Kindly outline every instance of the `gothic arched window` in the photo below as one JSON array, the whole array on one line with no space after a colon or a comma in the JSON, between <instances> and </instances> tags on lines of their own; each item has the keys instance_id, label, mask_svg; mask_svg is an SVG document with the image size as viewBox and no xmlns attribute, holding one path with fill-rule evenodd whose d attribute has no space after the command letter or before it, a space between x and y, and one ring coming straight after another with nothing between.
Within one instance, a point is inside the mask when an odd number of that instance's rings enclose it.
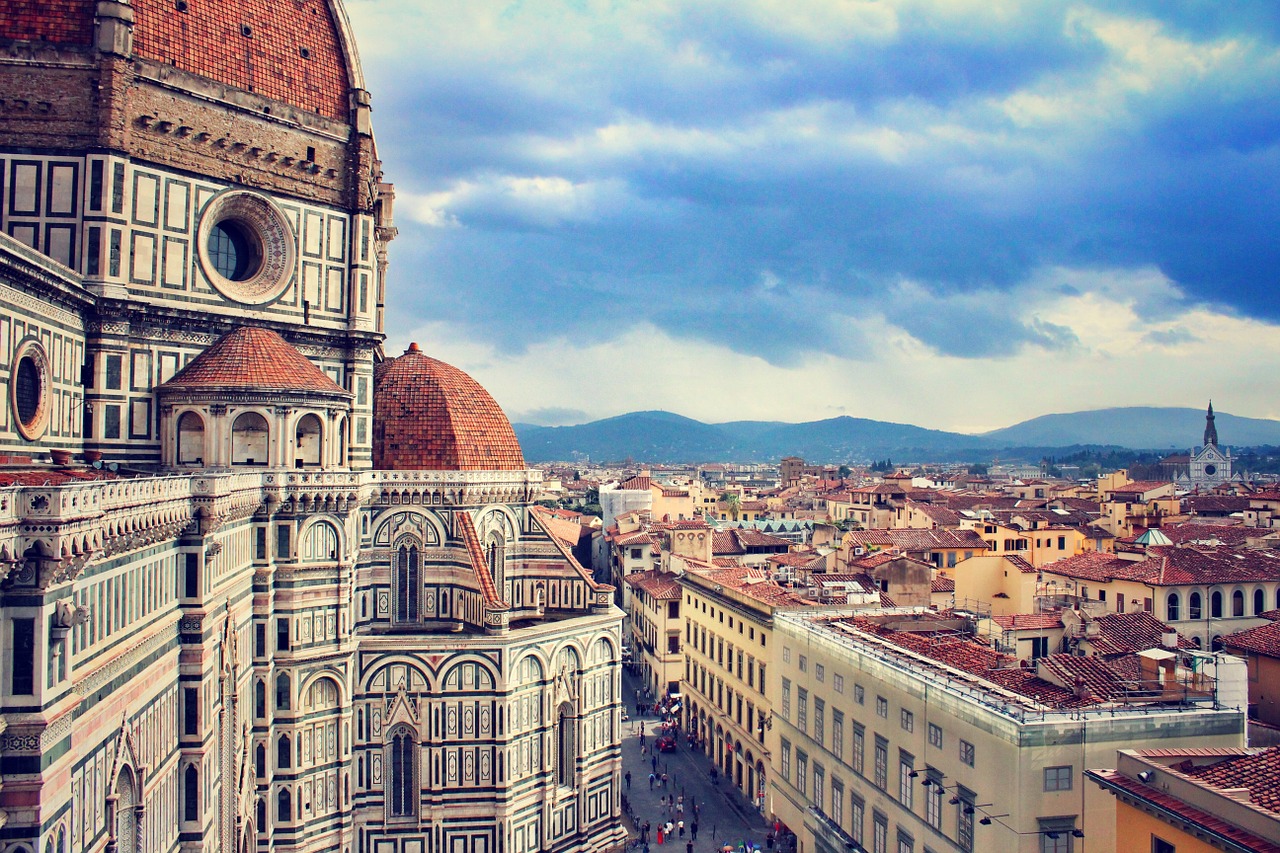
<instances>
[{"instance_id":1,"label":"gothic arched window","mask_svg":"<svg viewBox=\"0 0 1280 853\"><path fill-rule=\"evenodd\" d=\"M566 703L560 706L557 712L555 731L557 783L562 786L572 786L574 782L574 771L576 760L576 744L574 734L574 719L571 706Z\"/></svg>"},{"instance_id":2,"label":"gothic arched window","mask_svg":"<svg viewBox=\"0 0 1280 853\"><path fill-rule=\"evenodd\" d=\"M116 796L115 829L117 853L138 853L139 848L137 807L138 803L138 795L132 770L127 767L120 772L116 786Z\"/></svg>"},{"instance_id":3,"label":"gothic arched window","mask_svg":"<svg viewBox=\"0 0 1280 853\"><path fill-rule=\"evenodd\" d=\"M399 726L391 731L387 744L387 763L389 770L386 790L388 813L390 818L408 818L416 816L418 803L417 768L417 744L412 730L404 726Z\"/></svg>"},{"instance_id":4,"label":"gothic arched window","mask_svg":"<svg viewBox=\"0 0 1280 853\"><path fill-rule=\"evenodd\" d=\"M199 788L198 771L194 765L187 765L184 774L184 821L195 821L199 819L199 807L198 800Z\"/></svg>"},{"instance_id":5,"label":"gothic arched window","mask_svg":"<svg viewBox=\"0 0 1280 853\"><path fill-rule=\"evenodd\" d=\"M505 544L502 537L495 533L490 538L487 557L489 571L497 591L500 596L504 595L505 565Z\"/></svg>"},{"instance_id":6,"label":"gothic arched window","mask_svg":"<svg viewBox=\"0 0 1280 853\"><path fill-rule=\"evenodd\" d=\"M416 543L404 542L395 551L395 569L394 573L396 602L395 621L409 623L420 621L419 603L421 586L420 557L419 549Z\"/></svg>"},{"instance_id":7,"label":"gothic arched window","mask_svg":"<svg viewBox=\"0 0 1280 853\"><path fill-rule=\"evenodd\" d=\"M278 795L277 821L286 822L292 819L291 797L288 788L282 788Z\"/></svg>"}]
</instances>

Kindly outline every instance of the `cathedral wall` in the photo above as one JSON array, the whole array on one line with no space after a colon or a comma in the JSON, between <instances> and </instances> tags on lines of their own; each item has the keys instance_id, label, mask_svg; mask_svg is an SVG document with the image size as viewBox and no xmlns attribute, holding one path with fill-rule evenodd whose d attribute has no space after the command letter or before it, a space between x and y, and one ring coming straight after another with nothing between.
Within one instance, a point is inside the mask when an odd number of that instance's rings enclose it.
<instances>
[{"instance_id":1,"label":"cathedral wall","mask_svg":"<svg viewBox=\"0 0 1280 853\"><path fill-rule=\"evenodd\" d=\"M99 77L92 56L87 50L41 44L13 43L5 46L4 55L0 60L0 91L4 106L0 110L0 147L40 152L85 149L99 144L97 117Z\"/></svg>"}]
</instances>

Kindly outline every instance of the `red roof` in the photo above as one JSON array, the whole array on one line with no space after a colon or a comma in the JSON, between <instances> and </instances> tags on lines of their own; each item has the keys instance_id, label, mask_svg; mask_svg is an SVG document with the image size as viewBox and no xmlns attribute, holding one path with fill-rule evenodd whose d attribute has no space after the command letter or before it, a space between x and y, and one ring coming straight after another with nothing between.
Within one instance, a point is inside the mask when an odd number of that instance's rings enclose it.
<instances>
[{"instance_id":1,"label":"red roof","mask_svg":"<svg viewBox=\"0 0 1280 853\"><path fill-rule=\"evenodd\" d=\"M1161 647L1164 633L1174 631L1145 610L1128 613L1111 613L1097 617L1094 621L1098 627L1098 635L1087 640L1097 654L1108 655L1130 653ZM1178 645L1182 648L1193 648L1193 643L1179 636Z\"/></svg>"},{"instance_id":2,"label":"red roof","mask_svg":"<svg viewBox=\"0 0 1280 853\"><path fill-rule=\"evenodd\" d=\"M242 327L223 336L158 389L163 391L200 389L259 390L294 391L351 396L275 331L256 327Z\"/></svg>"},{"instance_id":3,"label":"red roof","mask_svg":"<svg viewBox=\"0 0 1280 853\"><path fill-rule=\"evenodd\" d=\"M349 116L349 89L356 84L348 79L345 54L332 13L335 4L321 0L292 0L288 3L269 3L258 0L223 0L186 3L180 11L171 0L132 0L135 18L133 46L137 56L163 63L247 91L346 122ZM242 29L243 25L252 28L247 35Z\"/></svg>"},{"instance_id":4,"label":"red roof","mask_svg":"<svg viewBox=\"0 0 1280 853\"><path fill-rule=\"evenodd\" d=\"M423 354L414 343L402 356L383 362L375 372L373 467L383 470L522 470L526 467L520 445L506 416L485 389L463 371Z\"/></svg>"},{"instance_id":5,"label":"red roof","mask_svg":"<svg viewBox=\"0 0 1280 853\"><path fill-rule=\"evenodd\" d=\"M1063 627L1060 610L1036 614L1015 614L991 617L993 621L1006 631L1055 629Z\"/></svg>"},{"instance_id":6,"label":"red roof","mask_svg":"<svg viewBox=\"0 0 1280 853\"><path fill-rule=\"evenodd\" d=\"M1189 775L1218 789L1248 789L1250 802L1273 813L1280 813L1280 747L1272 747L1256 754L1232 758L1206 766L1200 766L1184 771Z\"/></svg>"},{"instance_id":7,"label":"red roof","mask_svg":"<svg viewBox=\"0 0 1280 853\"><path fill-rule=\"evenodd\" d=\"M1227 648L1240 650L1270 657L1280 659L1280 622L1272 621L1264 625L1249 629L1226 636L1222 641Z\"/></svg>"}]
</instances>

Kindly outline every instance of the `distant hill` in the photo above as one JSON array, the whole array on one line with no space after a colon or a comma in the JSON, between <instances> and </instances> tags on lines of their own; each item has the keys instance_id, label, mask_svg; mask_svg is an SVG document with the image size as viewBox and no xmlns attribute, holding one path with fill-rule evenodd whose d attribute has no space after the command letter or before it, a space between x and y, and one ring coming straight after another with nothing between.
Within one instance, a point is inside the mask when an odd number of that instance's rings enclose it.
<instances>
[{"instance_id":1,"label":"distant hill","mask_svg":"<svg viewBox=\"0 0 1280 853\"><path fill-rule=\"evenodd\" d=\"M597 460L633 459L654 462L737 461L765 461L795 454L811 460L843 461L891 457L919 459L944 456L963 448L994 448L990 441L972 436L844 416L810 423L757 422L747 421L710 425L667 412L653 411L628 414L576 426L548 427L513 424L528 462L570 459L585 455Z\"/></svg>"},{"instance_id":2,"label":"distant hill","mask_svg":"<svg viewBox=\"0 0 1280 853\"><path fill-rule=\"evenodd\" d=\"M1185 450L1199 443L1204 427L1204 411L1190 408L1129 407L1043 416L977 436L846 416L805 423L746 421L708 424L665 411L635 412L576 426L547 427L518 423L513 425L528 461L538 462L588 457L598 461L631 459L648 462L776 461L784 455L799 455L809 461L837 463L889 458L905 461L956 459L977 461L1011 448L1036 449L1037 453L1087 444L1140 449ZM1280 445L1280 421L1240 417L1218 412L1216 421L1221 442L1229 446Z\"/></svg>"},{"instance_id":3,"label":"distant hill","mask_svg":"<svg viewBox=\"0 0 1280 853\"><path fill-rule=\"evenodd\" d=\"M983 438L1008 445L1060 446L1074 444L1105 444L1137 449L1174 449L1184 451L1201 443L1205 424L1205 410L1191 408L1127 407L1043 416L983 434ZM1280 421L1243 417L1217 412L1215 420L1220 441L1225 446L1280 445Z\"/></svg>"}]
</instances>

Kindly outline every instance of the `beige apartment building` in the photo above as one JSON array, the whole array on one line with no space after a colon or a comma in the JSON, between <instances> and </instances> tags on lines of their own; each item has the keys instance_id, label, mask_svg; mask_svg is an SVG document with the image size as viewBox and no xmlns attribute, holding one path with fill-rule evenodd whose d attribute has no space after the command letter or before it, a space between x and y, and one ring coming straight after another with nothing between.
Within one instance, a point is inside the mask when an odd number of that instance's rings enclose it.
<instances>
[{"instance_id":1,"label":"beige apartment building","mask_svg":"<svg viewBox=\"0 0 1280 853\"><path fill-rule=\"evenodd\" d=\"M777 608L805 608L815 603L767 578L763 570L745 567L719 568L687 562L681 580L685 620L684 722L687 730L696 734L724 777L754 803L762 807L770 762L766 741L772 709L767 689L773 617Z\"/></svg>"},{"instance_id":2,"label":"beige apartment building","mask_svg":"<svg viewBox=\"0 0 1280 853\"><path fill-rule=\"evenodd\" d=\"M790 613L775 613L769 643L777 657L766 688L776 700L768 747L773 760L764 809L797 833L802 853L931 853L985 851L1016 853L1109 853L1116 850L1115 798L1083 780L1084 769L1113 763L1117 748L1243 747L1245 677L1239 659L1197 652L1153 650L1129 657L1128 668L1097 659L1052 654L1028 666L973 639L963 620L889 610L873 616Z\"/></svg>"}]
</instances>

